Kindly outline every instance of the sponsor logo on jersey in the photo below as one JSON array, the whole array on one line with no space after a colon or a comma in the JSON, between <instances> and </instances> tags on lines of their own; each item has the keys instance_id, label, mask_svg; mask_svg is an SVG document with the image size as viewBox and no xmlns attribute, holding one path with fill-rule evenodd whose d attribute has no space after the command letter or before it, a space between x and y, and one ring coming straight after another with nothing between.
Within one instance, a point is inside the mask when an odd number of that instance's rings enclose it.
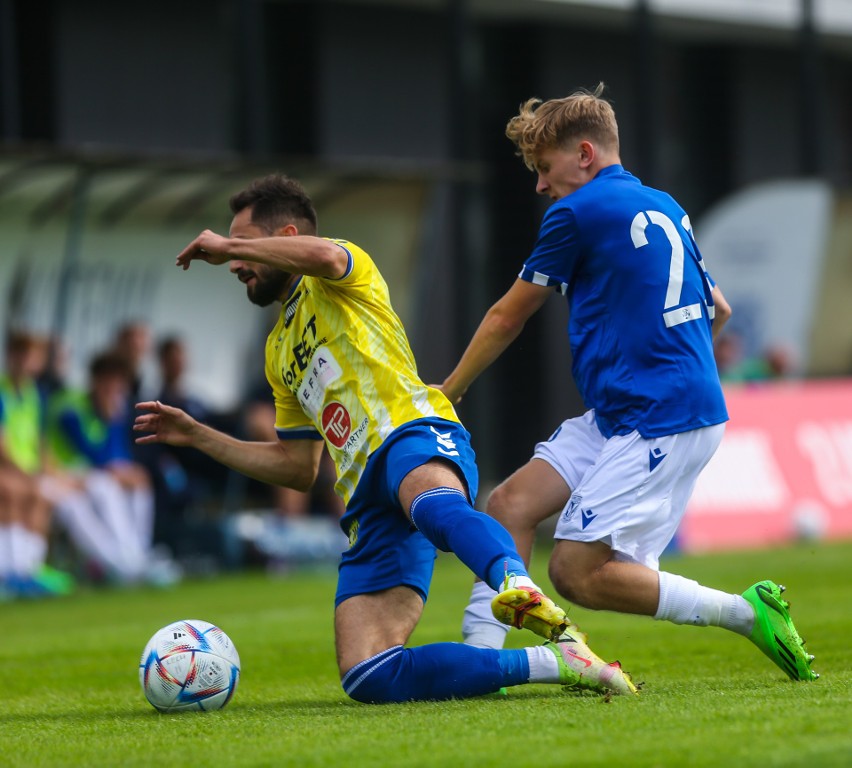
<instances>
[{"instance_id":1,"label":"sponsor logo on jersey","mask_svg":"<svg viewBox=\"0 0 852 768\"><path fill-rule=\"evenodd\" d=\"M653 472L658 465L666 458L667 454L663 453L659 446L649 451L649 472Z\"/></svg>"},{"instance_id":2,"label":"sponsor logo on jersey","mask_svg":"<svg viewBox=\"0 0 852 768\"><path fill-rule=\"evenodd\" d=\"M299 378L299 374L304 372L308 366L313 354L318 347L326 342L326 338L318 338L316 320L316 315L312 315L303 328L301 334L301 341L292 347L292 356L286 366L282 366L280 371L281 379L288 388L292 388Z\"/></svg>"},{"instance_id":3,"label":"sponsor logo on jersey","mask_svg":"<svg viewBox=\"0 0 852 768\"><path fill-rule=\"evenodd\" d=\"M333 401L326 406L323 410L321 418L321 422L322 430L329 443L337 448L342 448L346 442L351 432L351 418L349 413L345 407L339 402Z\"/></svg>"},{"instance_id":4,"label":"sponsor logo on jersey","mask_svg":"<svg viewBox=\"0 0 852 768\"><path fill-rule=\"evenodd\" d=\"M354 547L358 540L359 528L359 523L357 518L350 523L348 534L349 548Z\"/></svg>"},{"instance_id":5,"label":"sponsor logo on jersey","mask_svg":"<svg viewBox=\"0 0 852 768\"><path fill-rule=\"evenodd\" d=\"M320 345L316 349L300 383L296 393L303 411L314 419L322 407L325 400L328 388L342 376L342 368L326 345Z\"/></svg>"}]
</instances>

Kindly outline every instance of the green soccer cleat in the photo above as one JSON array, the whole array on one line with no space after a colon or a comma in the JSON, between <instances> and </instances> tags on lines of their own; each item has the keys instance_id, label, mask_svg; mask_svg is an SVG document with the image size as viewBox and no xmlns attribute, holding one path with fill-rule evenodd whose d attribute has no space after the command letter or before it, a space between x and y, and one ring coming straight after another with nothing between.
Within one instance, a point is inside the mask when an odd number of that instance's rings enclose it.
<instances>
[{"instance_id":1,"label":"green soccer cleat","mask_svg":"<svg viewBox=\"0 0 852 768\"><path fill-rule=\"evenodd\" d=\"M52 595L59 595L64 596L73 593L76 587L76 581L72 575L68 573L44 564L34 576L34 580L48 592Z\"/></svg>"},{"instance_id":2,"label":"green soccer cleat","mask_svg":"<svg viewBox=\"0 0 852 768\"><path fill-rule=\"evenodd\" d=\"M560 683L570 688L593 691L599 693L633 696L639 693L637 685L632 681L631 676L622 669L618 661L607 663L591 650L585 641L585 636L576 635L566 632L555 642L547 642L543 644L557 656L560 670Z\"/></svg>"},{"instance_id":3,"label":"green soccer cleat","mask_svg":"<svg viewBox=\"0 0 852 768\"><path fill-rule=\"evenodd\" d=\"M519 629L525 628L549 640L557 640L570 624L565 612L550 599L541 593L531 588L512 588L499 593L492 599L492 612L495 618L502 623Z\"/></svg>"},{"instance_id":4,"label":"green soccer cleat","mask_svg":"<svg viewBox=\"0 0 852 768\"><path fill-rule=\"evenodd\" d=\"M751 604L755 612L754 628L749 638L756 646L793 680L815 680L820 676L809 667L815 657L804 650L804 642L797 632L788 612L789 603L781 599L781 593L785 591L785 587L777 585L773 581L766 580L757 583L746 590L742 595L745 600Z\"/></svg>"}]
</instances>

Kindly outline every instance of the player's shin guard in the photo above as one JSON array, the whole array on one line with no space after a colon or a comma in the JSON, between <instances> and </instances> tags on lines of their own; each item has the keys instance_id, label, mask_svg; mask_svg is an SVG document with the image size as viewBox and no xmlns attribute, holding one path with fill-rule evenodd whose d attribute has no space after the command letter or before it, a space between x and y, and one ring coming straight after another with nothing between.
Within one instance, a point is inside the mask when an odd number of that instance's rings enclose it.
<instances>
[{"instance_id":1,"label":"player's shin guard","mask_svg":"<svg viewBox=\"0 0 852 768\"><path fill-rule=\"evenodd\" d=\"M441 486L422 493L412 501L410 513L416 527L440 550L454 553L478 577L498 592L502 590L505 571L521 576L529 575L508 531L494 519L474 509L460 490Z\"/></svg>"},{"instance_id":2,"label":"player's shin guard","mask_svg":"<svg viewBox=\"0 0 852 768\"><path fill-rule=\"evenodd\" d=\"M504 686L510 686L528 682L530 674L529 661L524 650L495 650L474 648L460 643L437 643L409 649L399 646L395 646L359 663L344 675L341 682L344 690L352 699L365 703L386 703L425 700L444 700L454 698L464 698L495 692Z\"/></svg>"}]
</instances>

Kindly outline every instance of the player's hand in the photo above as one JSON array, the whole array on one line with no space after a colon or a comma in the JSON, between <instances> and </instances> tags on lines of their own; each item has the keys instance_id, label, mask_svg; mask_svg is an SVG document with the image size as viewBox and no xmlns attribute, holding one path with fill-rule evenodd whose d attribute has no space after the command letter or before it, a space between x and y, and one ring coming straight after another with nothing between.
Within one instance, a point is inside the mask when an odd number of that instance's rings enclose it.
<instances>
[{"instance_id":1,"label":"player's hand","mask_svg":"<svg viewBox=\"0 0 852 768\"><path fill-rule=\"evenodd\" d=\"M176 258L176 265L181 267L185 270L189 269L192 260L200 260L213 265L221 265L230 260L227 250L228 239L206 229L188 245L183 250Z\"/></svg>"},{"instance_id":2,"label":"player's hand","mask_svg":"<svg viewBox=\"0 0 852 768\"><path fill-rule=\"evenodd\" d=\"M132 431L150 433L135 439L136 444L163 443L176 446L190 446L192 442L192 436L197 422L181 409L166 405L158 401L149 401L136 404L137 410L141 412L136 416Z\"/></svg>"},{"instance_id":3,"label":"player's hand","mask_svg":"<svg viewBox=\"0 0 852 768\"><path fill-rule=\"evenodd\" d=\"M456 405L460 403L462 399L463 394L456 394L449 390L449 388L445 389L445 384L431 384L430 387L436 389L440 391L445 395L452 405Z\"/></svg>"}]
</instances>

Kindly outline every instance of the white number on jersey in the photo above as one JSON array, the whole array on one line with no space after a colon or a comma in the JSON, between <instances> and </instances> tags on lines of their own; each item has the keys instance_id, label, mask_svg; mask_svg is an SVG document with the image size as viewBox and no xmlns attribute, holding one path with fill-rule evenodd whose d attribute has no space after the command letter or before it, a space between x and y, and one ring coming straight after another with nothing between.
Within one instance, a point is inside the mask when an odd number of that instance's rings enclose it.
<instances>
[{"instance_id":1,"label":"white number on jersey","mask_svg":"<svg viewBox=\"0 0 852 768\"><path fill-rule=\"evenodd\" d=\"M669 268L669 275L662 315L665 325L670 328L702 317L702 303L696 303L686 306L680 306L683 281L685 253L683 243L675 225L669 217L658 211L638 212L631 223L631 238L636 249L646 246L648 242L645 230L651 225L659 226L664 232L671 247L671 256ZM688 232L690 227L688 217L684 217L683 226Z\"/></svg>"}]
</instances>

